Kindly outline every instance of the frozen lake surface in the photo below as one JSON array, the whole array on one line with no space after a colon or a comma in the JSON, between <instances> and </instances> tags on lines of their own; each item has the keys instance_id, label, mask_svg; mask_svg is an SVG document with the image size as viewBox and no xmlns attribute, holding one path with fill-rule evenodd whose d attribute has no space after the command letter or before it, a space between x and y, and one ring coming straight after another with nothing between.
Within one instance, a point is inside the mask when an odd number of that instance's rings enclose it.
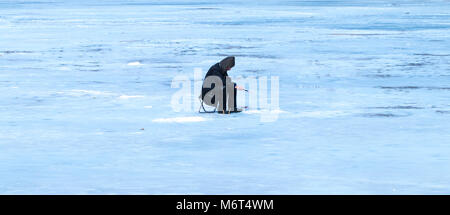
<instances>
[{"instance_id":1,"label":"frozen lake surface","mask_svg":"<svg viewBox=\"0 0 450 215\"><path fill-rule=\"evenodd\" d=\"M0 194L303 194L449 194L450 185L450 1L443 1L276 1L233 1L111 1L0 1L0 154ZM173 112L169 100L178 89L171 88L172 78L178 75L187 75L192 78L194 68L206 69L227 55L236 55L236 67L230 72L230 76L280 76L279 106L282 111L275 122L261 122L259 114L244 113L227 116L215 114L198 114L196 109L186 112Z\"/></svg>"}]
</instances>

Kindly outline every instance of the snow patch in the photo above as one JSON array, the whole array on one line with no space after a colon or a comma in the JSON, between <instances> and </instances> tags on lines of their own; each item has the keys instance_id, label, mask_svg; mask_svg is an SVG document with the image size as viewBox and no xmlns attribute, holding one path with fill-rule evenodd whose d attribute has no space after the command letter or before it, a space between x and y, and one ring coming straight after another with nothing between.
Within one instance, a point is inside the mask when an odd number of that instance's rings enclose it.
<instances>
[{"instance_id":1,"label":"snow patch","mask_svg":"<svg viewBox=\"0 0 450 215\"><path fill-rule=\"evenodd\" d=\"M289 112L278 109L274 109L276 110L253 110L243 111L243 113L250 114L261 114L265 113L266 115L266 113L275 114L287 113Z\"/></svg>"},{"instance_id":2,"label":"snow patch","mask_svg":"<svg viewBox=\"0 0 450 215\"><path fill-rule=\"evenodd\" d=\"M138 62L131 62L126 65L130 66L142 66L143 64L137 61Z\"/></svg>"},{"instance_id":3,"label":"snow patch","mask_svg":"<svg viewBox=\"0 0 450 215\"><path fill-rule=\"evenodd\" d=\"M181 123L196 122L200 122L205 121L208 119L201 117L176 117L174 118L160 118L152 120L152 122L167 123L174 123L172 122Z\"/></svg>"},{"instance_id":4,"label":"snow patch","mask_svg":"<svg viewBox=\"0 0 450 215\"><path fill-rule=\"evenodd\" d=\"M96 97L101 96L116 97L119 99L128 99L139 98L143 98L146 96L140 95L121 95L117 93L108 92L91 90L71 90L69 91L57 92L57 94L61 94L71 96L91 96Z\"/></svg>"},{"instance_id":5,"label":"snow patch","mask_svg":"<svg viewBox=\"0 0 450 215\"><path fill-rule=\"evenodd\" d=\"M144 96L138 95L130 95L132 96L126 95L122 95L118 97L120 98L118 99L123 99L138 98L144 98Z\"/></svg>"}]
</instances>

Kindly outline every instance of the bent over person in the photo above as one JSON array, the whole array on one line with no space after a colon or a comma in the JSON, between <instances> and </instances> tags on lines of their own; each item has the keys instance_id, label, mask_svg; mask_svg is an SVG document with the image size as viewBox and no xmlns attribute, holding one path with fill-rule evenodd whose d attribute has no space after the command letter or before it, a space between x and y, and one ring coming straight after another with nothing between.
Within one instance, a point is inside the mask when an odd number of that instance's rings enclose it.
<instances>
[{"instance_id":1,"label":"bent over person","mask_svg":"<svg viewBox=\"0 0 450 215\"><path fill-rule=\"evenodd\" d=\"M235 63L235 56L225 57L222 61L213 65L208 71L203 82L201 99L203 103L209 106L215 107L218 111L218 113L222 113L224 114L236 112L241 112L242 110L236 108L236 90L241 90L245 89L236 85L236 83L232 82L230 77L228 76L228 72L234 67Z\"/></svg>"}]
</instances>

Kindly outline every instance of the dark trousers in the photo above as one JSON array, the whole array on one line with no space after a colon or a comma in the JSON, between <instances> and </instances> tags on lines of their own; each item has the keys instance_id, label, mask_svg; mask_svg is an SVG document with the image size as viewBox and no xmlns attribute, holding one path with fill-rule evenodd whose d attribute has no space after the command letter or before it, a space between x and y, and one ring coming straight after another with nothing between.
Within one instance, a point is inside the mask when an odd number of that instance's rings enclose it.
<instances>
[{"instance_id":1,"label":"dark trousers","mask_svg":"<svg viewBox=\"0 0 450 215\"><path fill-rule=\"evenodd\" d=\"M232 93L228 94L226 88L223 89L223 103L221 103L226 105L219 105L219 109L218 110L219 112L228 111L236 111L237 109L237 101L236 103L237 94L236 83L233 83L233 86ZM232 103L232 107L229 106L231 106L230 104ZM224 108L223 109L223 110L220 109Z\"/></svg>"}]
</instances>

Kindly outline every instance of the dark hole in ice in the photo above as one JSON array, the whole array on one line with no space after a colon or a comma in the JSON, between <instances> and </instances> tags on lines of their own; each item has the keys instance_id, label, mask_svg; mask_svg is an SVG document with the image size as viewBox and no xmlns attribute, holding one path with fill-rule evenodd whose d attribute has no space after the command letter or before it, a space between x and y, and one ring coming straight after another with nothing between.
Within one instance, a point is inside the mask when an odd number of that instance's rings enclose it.
<instances>
[{"instance_id":1,"label":"dark hole in ice","mask_svg":"<svg viewBox=\"0 0 450 215\"><path fill-rule=\"evenodd\" d=\"M436 54L422 53L417 53L413 55L424 56L439 56L437 57L446 56L450 56L450 54Z\"/></svg>"},{"instance_id":2,"label":"dark hole in ice","mask_svg":"<svg viewBox=\"0 0 450 215\"><path fill-rule=\"evenodd\" d=\"M88 68L97 68L101 66L97 64L90 65L76 64L72 65L75 67Z\"/></svg>"},{"instance_id":3,"label":"dark hole in ice","mask_svg":"<svg viewBox=\"0 0 450 215\"><path fill-rule=\"evenodd\" d=\"M253 49L257 47L249 46L231 45L222 45L218 44L216 48L213 49L216 49L221 50L225 49L229 50L227 49Z\"/></svg>"},{"instance_id":4,"label":"dark hole in ice","mask_svg":"<svg viewBox=\"0 0 450 215\"><path fill-rule=\"evenodd\" d=\"M413 62L415 63L410 63L397 65L395 66L406 67L421 67L426 65L429 63L421 62Z\"/></svg>"},{"instance_id":5,"label":"dark hole in ice","mask_svg":"<svg viewBox=\"0 0 450 215\"><path fill-rule=\"evenodd\" d=\"M389 34L373 33L365 33L367 34L361 33L333 33L335 34L330 34L328 35L339 36L375 36L388 35L392 35L394 34Z\"/></svg>"},{"instance_id":6,"label":"dark hole in ice","mask_svg":"<svg viewBox=\"0 0 450 215\"><path fill-rule=\"evenodd\" d=\"M401 90L410 89L419 89L423 87L413 86L402 86L394 87L386 86L382 86L378 88L385 89Z\"/></svg>"},{"instance_id":7,"label":"dark hole in ice","mask_svg":"<svg viewBox=\"0 0 450 215\"><path fill-rule=\"evenodd\" d=\"M387 74L373 74L369 75L365 75L365 77L374 78L386 78L399 77L399 76Z\"/></svg>"},{"instance_id":8,"label":"dark hole in ice","mask_svg":"<svg viewBox=\"0 0 450 215\"><path fill-rule=\"evenodd\" d=\"M231 56L240 57L254 58L261 59L276 59L277 57L272 55L256 54L222 54L220 53L216 55L223 57L233 55Z\"/></svg>"},{"instance_id":9,"label":"dark hole in ice","mask_svg":"<svg viewBox=\"0 0 450 215\"><path fill-rule=\"evenodd\" d=\"M198 10L221 10L218 8L204 7L200 7L202 8L195 8Z\"/></svg>"},{"instance_id":10,"label":"dark hole in ice","mask_svg":"<svg viewBox=\"0 0 450 215\"><path fill-rule=\"evenodd\" d=\"M420 89L435 90L450 90L450 87L443 87L425 86L391 86L380 86L376 88L378 88L392 90L416 90Z\"/></svg>"},{"instance_id":11,"label":"dark hole in ice","mask_svg":"<svg viewBox=\"0 0 450 215\"><path fill-rule=\"evenodd\" d=\"M43 62L43 60L37 59L33 59L27 58L29 59L7 59L7 61L14 62Z\"/></svg>"},{"instance_id":12,"label":"dark hole in ice","mask_svg":"<svg viewBox=\"0 0 450 215\"><path fill-rule=\"evenodd\" d=\"M384 107L370 107L368 108L375 109L424 109L423 107L409 106L386 106Z\"/></svg>"},{"instance_id":13,"label":"dark hole in ice","mask_svg":"<svg viewBox=\"0 0 450 215\"><path fill-rule=\"evenodd\" d=\"M362 114L363 117L376 118L389 118L400 117L404 117L408 115L400 115L389 113L365 113L367 114Z\"/></svg>"},{"instance_id":14,"label":"dark hole in ice","mask_svg":"<svg viewBox=\"0 0 450 215\"><path fill-rule=\"evenodd\" d=\"M424 63L408 63L407 66L423 66L426 64Z\"/></svg>"},{"instance_id":15,"label":"dark hole in ice","mask_svg":"<svg viewBox=\"0 0 450 215\"><path fill-rule=\"evenodd\" d=\"M77 69L77 71L88 72L98 72L102 70L98 69Z\"/></svg>"},{"instance_id":16,"label":"dark hole in ice","mask_svg":"<svg viewBox=\"0 0 450 215\"><path fill-rule=\"evenodd\" d=\"M29 51L23 51L11 50L8 50L4 51L0 51L0 53L5 54L28 54L33 53L35 52Z\"/></svg>"},{"instance_id":17,"label":"dark hole in ice","mask_svg":"<svg viewBox=\"0 0 450 215\"><path fill-rule=\"evenodd\" d=\"M111 51L111 49L107 48L94 48L92 49L88 49L84 51L86 52L98 52Z\"/></svg>"}]
</instances>

